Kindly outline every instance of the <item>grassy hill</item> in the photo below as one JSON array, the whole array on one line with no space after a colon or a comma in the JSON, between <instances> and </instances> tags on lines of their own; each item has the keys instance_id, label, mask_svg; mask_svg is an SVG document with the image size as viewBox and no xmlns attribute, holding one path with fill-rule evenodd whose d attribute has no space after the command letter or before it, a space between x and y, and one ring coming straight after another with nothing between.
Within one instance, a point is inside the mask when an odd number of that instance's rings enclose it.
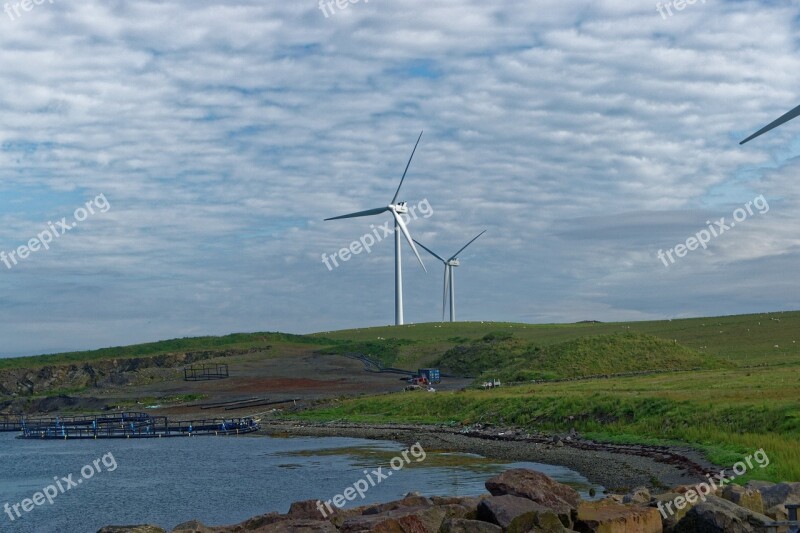
<instances>
[{"instance_id":1,"label":"grassy hill","mask_svg":"<svg viewBox=\"0 0 800 533\"><path fill-rule=\"evenodd\" d=\"M517 382L560 379L648 371L665 371L719 368L731 365L717 358L655 336L631 332L585 337L548 345L514 338L510 332L489 333L467 345L459 345L448 350L435 364L447 372L477 376L479 380L497 378L504 382Z\"/></svg>"},{"instance_id":2,"label":"grassy hill","mask_svg":"<svg viewBox=\"0 0 800 533\"><path fill-rule=\"evenodd\" d=\"M800 355L800 311L729 316L619 323L531 324L487 322L433 323L390 327L364 328L321 333L313 336L351 342L390 339L413 341L413 343L399 349L396 359L399 363L408 362L409 367L432 363L444 352L456 345L480 339L488 334L504 331L512 332L515 338L535 342L541 346L563 342L578 338L627 332L646 334L672 341L705 354L720 357L741 366L773 365L795 362Z\"/></svg>"},{"instance_id":3,"label":"grassy hill","mask_svg":"<svg viewBox=\"0 0 800 533\"><path fill-rule=\"evenodd\" d=\"M0 358L0 369L31 368L50 365L70 364L109 359L130 358L161 355L169 353L214 350L258 348L276 344L299 344L322 345L334 342L323 338L279 333L241 333L217 337L210 336L204 337L174 339L122 347L112 347L89 351L70 352L28 357Z\"/></svg>"}]
</instances>

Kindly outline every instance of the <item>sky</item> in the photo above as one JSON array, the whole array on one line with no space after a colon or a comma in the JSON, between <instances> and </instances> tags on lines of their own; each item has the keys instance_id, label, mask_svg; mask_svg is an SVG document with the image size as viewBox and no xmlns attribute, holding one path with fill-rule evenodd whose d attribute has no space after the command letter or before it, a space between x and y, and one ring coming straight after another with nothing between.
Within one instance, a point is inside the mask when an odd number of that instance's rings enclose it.
<instances>
[{"instance_id":1,"label":"sky","mask_svg":"<svg viewBox=\"0 0 800 533\"><path fill-rule=\"evenodd\" d=\"M800 121L793 121L741 147L737 142L800 103L799 2L702 0L667 10L650 0L563 1L376 0L319 4L317 0L46 1L27 10L11 1L0 15L0 247L9 264L0 262L0 357L115 346L178 337L253 331L313 332L394 323L394 238L386 237L329 269L323 259L380 229L390 215L324 222L324 218L389 205L419 133L425 130L398 199L419 208L408 225L415 238L446 258L481 231L488 231L462 254L455 275L458 320L548 322L643 320L800 309L800 182ZM406 323L433 322L441 319L442 264L420 248L427 274L403 242Z\"/></svg>"}]
</instances>

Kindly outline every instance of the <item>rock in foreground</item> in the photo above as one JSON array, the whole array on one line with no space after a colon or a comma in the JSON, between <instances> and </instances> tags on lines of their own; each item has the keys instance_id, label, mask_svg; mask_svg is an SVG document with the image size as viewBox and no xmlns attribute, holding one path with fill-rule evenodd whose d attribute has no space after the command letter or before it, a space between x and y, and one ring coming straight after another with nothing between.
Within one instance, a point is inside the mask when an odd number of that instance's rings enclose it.
<instances>
[{"instance_id":1,"label":"rock in foreground","mask_svg":"<svg viewBox=\"0 0 800 533\"><path fill-rule=\"evenodd\" d=\"M776 508L796 500L800 484L749 484L746 489L731 487L724 493L725 499L711 495L693 505L679 506L677 513L663 511L665 505L686 495L685 487L677 487L668 493L651 497L645 488L637 488L626 496L611 496L601 501L583 502L577 492L539 472L515 468L485 482L488 494L477 497L427 497L417 494L410 494L398 501L353 508L335 509L333 513L321 514L316 500L293 503L287 514L269 513L232 526L207 526L197 521L187 522L176 527L173 533L425 533L658 533L720 532L745 533L765 531L772 519L756 511L771 505ZM145 526L111 526L103 529L98 533L163 533L161 527Z\"/></svg>"}]
</instances>

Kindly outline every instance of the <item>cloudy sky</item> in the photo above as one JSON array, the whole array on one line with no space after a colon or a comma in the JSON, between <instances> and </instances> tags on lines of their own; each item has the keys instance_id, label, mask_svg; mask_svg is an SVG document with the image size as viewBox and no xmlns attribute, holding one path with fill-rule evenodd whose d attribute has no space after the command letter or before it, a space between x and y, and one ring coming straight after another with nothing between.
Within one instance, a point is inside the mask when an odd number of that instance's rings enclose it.
<instances>
[{"instance_id":1,"label":"cloudy sky","mask_svg":"<svg viewBox=\"0 0 800 533\"><path fill-rule=\"evenodd\" d=\"M330 271L322 260L387 221L388 215L323 223L324 218L389 204L419 132L425 130L399 199L415 205L427 200L433 213L409 223L414 236L444 256L452 254L480 230L489 231L463 254L456 274L458 319L538 322L635 320L800 309L797 273L800 262L800 118L740 148L737 141L800 103L799 2L702 0L663 17L652 0L535 1L373 0L320 8L316 0L47 1L27 11L10 3L0 20L0 251L9 254L64 218L71 229L47 246L0 267L0 355L23 355L237 331L315 331L393 323L393 247L388 238ZM442 265L425 253L426 275L404 244L406 322L436 321L441 313ZM690 237L762 195L769 208L754 213L666 268L658 255ZM102 195L91 213L76 210Z\"/></svg>"}]
</instances>

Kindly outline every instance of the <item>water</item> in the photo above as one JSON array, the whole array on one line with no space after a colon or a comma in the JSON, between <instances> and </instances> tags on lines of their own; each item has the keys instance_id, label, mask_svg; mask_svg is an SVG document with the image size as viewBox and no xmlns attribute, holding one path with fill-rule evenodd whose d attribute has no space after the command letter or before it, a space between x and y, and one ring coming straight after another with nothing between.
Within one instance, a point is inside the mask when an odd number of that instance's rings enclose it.
<instances>
[{"instance_id":1,"label":"water","mask_svg":"<svg viewBox=\"0 0 800 533\"><path fill-rule=\"evenodd\" d=\"M194 518L210 525L234 524L251 517L273 511L286 512L292 502L311 499L328 500L366 476L362 471L380 468L387 473L390 461L405 449L400 443L344 438L201 437L166 439L75 441L22 441L14 439L15 434L0 433L0 505L19 503L71 473L73 482L81 479L81 469L88 464L94 476L67 490L68 482L61 482L65 492L26 513L20 508L21 517L14 521L0 508L0 532L41 533L94 533L104 525L155 524L168 529ZM475 495L483 493L485 480L505 469L522 467L538 470L573 486L586 497L591 486L584 477L566 468L534 463L504 463L469 454L426 452L427 457L421 463L409 454L410 464L367 491L365 497L347 504L351 506L395 500L412 490L428 495ZM98 458L97 468L91 466Z\"/></svg>"}]
</instances>

